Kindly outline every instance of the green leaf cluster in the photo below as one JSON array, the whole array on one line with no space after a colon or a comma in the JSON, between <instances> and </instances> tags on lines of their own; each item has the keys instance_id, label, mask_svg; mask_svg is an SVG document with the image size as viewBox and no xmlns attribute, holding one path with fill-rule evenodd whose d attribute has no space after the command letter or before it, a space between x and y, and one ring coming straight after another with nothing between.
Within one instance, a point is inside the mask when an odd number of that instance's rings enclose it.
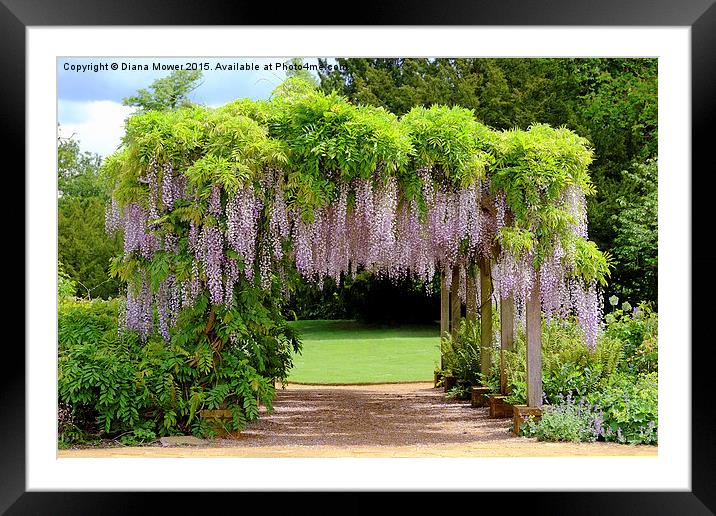
<instances>
[{"instance_id":1,"label":"green leaf cluster","mask_svg":"<svg viewBox=\"0 0 716 516\"><path fill-rule=\"evenodd\" d=\"M492 162L491 148L493 144L494 136L491 130L477 121L473 111L465 108L434 105L429 108L419 106L412 109L401 118L400 123L406 128L412 144L411 163L412 168L432 168L440 181L452 186L468 186L485 177L488 168Z\"/></svg>"},{"instance_id":2,"label":"green leaf cluster","mask_svg":"<svg viewBox=\"0 0 716 516\"><path fill-rule=\"evenodd\" d=\"M572 233L571 226L578 222L560 201L568 188L575 188L587 195L595 193L587 170L593 158L593 152L588 141L564 127L554 128L544 124L534 124L526 130L514 129L500 132L495 145L495 164L491 176L493 192L503 194L512 219L510 226L502 229L499 238L500 242L506 249L519 254L535 249L535 266L539 267L550 251L559 243L567 253L566 263L577 263L570 272L586 281L595 280L605 285L610 272L610 256L600 252L594 243Z\"/></svg>"},{"instance_id":3,"label":"green leaf cluster","mask_svg":"<svg viewBox=\"0 0 716 516\"><path fill-rule=\"evenodd\" d=\"M583 343L582 329L573 319L555 319L542 321L542 371L543 391L548 403L556 404L566 397L580 398L605 387L613 375L624 369L626 362L623 350L625 345L623 341L603 333L598 340L596 350L589 350ZM523 405L526 401L526 351L524 330L520 329L515 336L514 350L504 352L508 377L509 402Z\"/></svg>"},{"instance_id":4,"label":"green leaf cluster","mask_svg":"<svg viewBox=\"0 0 716 516\"><path fill-rule=\"evenodd\" d=\"M615 258L614 270L610 279L613 288L623 296L657 302L656 261L656 195L646 195L641 187L635 189L632 174L650 180L651 174L639 166L656 157L658 144L658 60L653 58L337 58L340 69L320 72L321 88L327 92L336 91L357 103L383 107L400 116L417 106L429 107L436 104L463 107L474 111L476 118L491 127L501 130L517 128L526 130L537 122L566 127L589 140L594 147L594 160L590 167L590 175L597 192L588 198L589 233L600 249L608 250Z\"/></svg>"},{"instance_id":5,"label":"green leaf cluster","mask_svg":"<svg viewBox=\"0 0 716 516\"><path fill-rule=\"evenodd\" d=\"M222 336L234 332L235 338L223 348L218 348L196 314L183 313L182 329L169 345L153 338L144 346L133 333L124 331L117 325L121 308L120 301L94 301L72 300L61 303L59 311L58 397L60 402L72 410L74 423L60 439L66 444L88 436L109 438L130 432L135 440L152 434L167 435L192 432L202 434L209 430L199 416L201 409L229 409L234 415L230 429L239 430L258 417L260 404L270 411L275 393L273 379L284 380L290 365L291 352L301 349L295 333L283 323L272 320L273 314L257 308L261 303L247 298L250 310L245 304L216 317L216 332ZM197 303L195 310L207 309L206 299Z\"/></svg>"},{"instance_id":6,"label":"green leaf cluster","mask_svg":"<svg viewBox=\"0 0 716 516\"><path fill-rule=\"evenodd\" d=\"M118 281L109 277L108 272L111 258L121 252L122 244L119 235L108 236L105 229L106 200L100 197L63 196L58 202L58 259L62 264L64 272L70 277L75 286L72 296L95 298L106 298L117 296L120 286Z\"/></svg>"},{"instance_id":7,"label":"green leaf cluster","mask_svg":"<svg viewBox=\"0 0 716 516\"><path fill-rule=\"evenodd\" d=\"M477 121L473 110L454 106L415 107L399 118L383 108L354 104L336 93L325 93L296 76L279 86L269 101L238 100L217 109L193 107L168 111L142 113L128 119L123 149L105 162L106 174L114 179L115 196L122 205L132 201L147 206L148 191L141 178L152 162L169 163L186 175L199 202L190 217L198 223L213 186L218 185L229 197L247 185L261 191L258 181L265 170L276 170L275 180L284 185L288 207L299 211L306 220L312 220L314 210L334 201L339 187L358 177L382 182L389 176L397 176L402 200L421 200L422 180L418 170L430 169L432 182L450 189L469 186L482 179L490 179L493 193L503 192L510 212L513 234L503 233L504 244L524 250L537 248L537 267L552 247L569 236L573 218L559 202L568 186L590 194L594 191L587 171L593 154L587 140L564 127L554 128L545 124L534 124L526 130L494 131ZM579 269L587 279L603 281L609 270L599 266L593 270ZM564 244L563 248L586 250L603 265L596 248Z\"/></svg>"}]
</instances>

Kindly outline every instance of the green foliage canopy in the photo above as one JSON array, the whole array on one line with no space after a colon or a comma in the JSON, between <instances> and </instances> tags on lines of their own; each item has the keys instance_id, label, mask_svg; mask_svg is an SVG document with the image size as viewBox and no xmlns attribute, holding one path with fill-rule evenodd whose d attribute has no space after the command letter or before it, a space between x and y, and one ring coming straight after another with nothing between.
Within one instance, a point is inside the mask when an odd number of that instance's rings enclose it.
<instances>
[{"instance_id":1,"label":"green foliage canopy","mask_svg":"<svg viewBox=\"0 0 716 516\"><path fill-rule=\"evenodd\" d=\"M298 78L286 80L269 102L242 99L217 109L194 106L170 111L149 111L129 118L122 151L109 159L105 167L116 182L115 197L122 207L130 202L147 203L147 188L138 180L152 160L172 163L175 169L184 170L199 199L207 200L215 183L231 195L245 185L256 184L264 168L282 169L289 209L300 208L307 220L313 219L313 210L335 201L339 187L356 178L372 178L378 182L397 176L403 196L409 200L418 197L420 167L432 169L434 182L448 188L469 185L488 177L494 190L503 192L515 222L505 229L507 243L509 233L522 235L522 249L537 247L541 257L558 238L575 238L567 229L575 222L559 199L570 186L587 195L595 193L587 171L594 154L587 140L566 129L536 123L527 130L494 131L477 121L470 109L443 106L415 107L400 119L382 108L352 104L336 93L325 94ZM565 245L585 264L596 258L598 267L574 269L589 279L605 280L609 267L595 246L582 241ZM189 217L198 222L202 211L188 207Z\"/></svg>"},{"instance_id":2,"label":"green foliage canopy","mask_svg":"<svg viewBox=\"0 0 716 516\"><path fill-rule=\"evenodd\" d=\"M621 249L624 239L617 237L619 230L615 222L626 205L642 205L642 194L632 186L631 174L642 174L641 165L657 155L658 83L658 60L650 58L403 58L338 58L339 68L321 74L321 87L325 92L337 91L354 102L383 107L398 115L404 115L416 106L427 108L435 104L458 106L473 110L477 119L492 127L503 130L525 129L540 122L557 127L565 126L590 141L594 151L594 160L589 169L595 192L587 200L591 237L600 249L608 250L614 258L611 289L633 300L646 299L656 302L656 281L653 266L657 259L656 253L642 245L642 260L629 249ZM642 213L644 225L655 225L656 219L650 211Z\"/></svg>"},{"instance_id":3,"label":"green foliage canopy","mask_svg":"<svg viewBox=\"0 0 716 516\"><path fill-rule=\"evenodd\" d=\"M187 96L199 86L202 72L198 70L176 70L166 77L155 80L147 89L140 89L136 94L123 99L123 105L138 107L141 111L166 110L171 110L181 107L192 105Z\"/></svg>"}]
</instances>

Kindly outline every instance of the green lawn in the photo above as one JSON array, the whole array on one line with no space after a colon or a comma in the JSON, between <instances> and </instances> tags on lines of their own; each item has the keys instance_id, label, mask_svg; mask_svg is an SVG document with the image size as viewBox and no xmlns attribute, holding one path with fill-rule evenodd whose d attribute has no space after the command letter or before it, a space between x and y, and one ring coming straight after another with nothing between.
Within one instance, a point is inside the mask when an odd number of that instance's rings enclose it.
<instances>
[{"instance_id":1,"label":"green lawn","mask_svg":"<svg viewBox=\"0 0 716 516\"><path fill-rule=\"evenodd\" d=\"M368 325L346 320L339 321L314 320L291 322L292 326L300 331L303 344L302 354L294 356L294 366L289 375L289 381L301 383L335 384L417 381L432 381L435 366L439 363L439 325L393 327Z\"/></svg>"}]
</instances>

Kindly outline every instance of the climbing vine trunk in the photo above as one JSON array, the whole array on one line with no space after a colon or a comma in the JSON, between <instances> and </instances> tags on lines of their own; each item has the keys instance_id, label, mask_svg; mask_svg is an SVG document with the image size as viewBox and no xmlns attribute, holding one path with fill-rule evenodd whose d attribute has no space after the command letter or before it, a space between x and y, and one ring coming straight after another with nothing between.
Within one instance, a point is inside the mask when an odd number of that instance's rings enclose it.
<instances>
[{"instance_id":1,"label":"climbing vine trunk","mask_svg":"<svg viewBox=\"0 0 716 516\"><path fill-rule=\"evenodd\" d=\"M505 351L511 351L514 346L514 301L512 295L505 298L500 298L501 347L500 348L500 389L502 394L508 394Z\"/></svg>"},{"instance_id":2,"label":"climbing vine trunk","mask_svg":"<svg viewBox=\"0 0 716 516\"><path fill-rule=\"evenodd\" d=\"M492 292L491 275L491 264L489 259L481 261L480 268L480 290L481 294L480 311L480 318L481 348L480 352L481 358L481 372L485 378L490 374L492 341L493 336L492 327L492 303L491 296Z\"/></svg>"},{"instance_id":3,"label":"climbing vine trunk","mask_svg":"<svg viewBox=\"0 0 716 516\"><path fill-rule=\"evenodd\" d=\"M539 289L539 273L536 273L534 282L526 303L526 340L527 390L527 402L528 406L538 408L542 406L542 384L541 329L541 315Z\"/></svg>"},{"instance_id":4,"label":"climbing vine trunk","mask_svg":"<svg viewBox=\"0 0 716 516\"><path fill-rule=\"evenodd\" d=\"M440 294L440 337L441 339L450 331L449 319L450 315L449 292L447 285L446 276L444 272L441 275L441 279L440 283L441 287ZM441 371L444 367L444 358L441 344Z\"/></svg>"},{"instance_id":5,"label":"climbing vine trunk","mask_svg":"<svg viewBox=\"0 0 716 516\"><path fill-rule=\"evenodd\" d=\"M461 314L461 303L459 293L460 282L459 273L459 267L454 266L452 270L451 289L451 335L454 343L457 343L458 339L460 318Z\"/></svg>"}]
</instances>

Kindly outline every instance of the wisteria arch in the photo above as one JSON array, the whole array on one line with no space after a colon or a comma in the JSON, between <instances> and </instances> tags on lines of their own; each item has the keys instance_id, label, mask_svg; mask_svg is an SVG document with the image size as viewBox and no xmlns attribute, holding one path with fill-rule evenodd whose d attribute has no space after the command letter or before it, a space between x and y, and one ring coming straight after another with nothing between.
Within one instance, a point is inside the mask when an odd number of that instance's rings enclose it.
<instances>
[{"instance_id":1,"label":"wisteria arch","mask_svg":"<svg viewBox=\"0 0 716 516\"><path fill-rule=\"evenodd\" d=\"M535 124L527 130L494 131L478 122L470 110L446 106L418 107L399 118L380 108L354 105L336 94L324 94L297 80L288 80L266 101L239 100L217 109L197 107L165 112L149 112L129 118L122 148L107 160L104 168L116 183L107 218L107 230L124 232L124 255L113 262L111 271L128 282L125 326L146 337L156 329L168 342L183 310L205 295L208 300L198 314L211 322L236 308L237 298L248 291L280 293L285 266L292 261L303 277L320 283L328 276L338 282L362 268L392 278L417 277L428 283L440 273L444 289L452 290L467 306L482 306L493 295L497 306L508 306L528 328L528 367L539 369L539 322L542 312L547 317L575 314L584 329L585 345L595 346L600 314L598 286L608 275L608 258L588 239L585 196L593 193L587 170L593 156L587 141L567 129ZM530 372L529 405L540 405L541 382ZM213 342L231 342L237 338L229 321L223 331L213 331Z\"/></svg>"}]
</instances>

